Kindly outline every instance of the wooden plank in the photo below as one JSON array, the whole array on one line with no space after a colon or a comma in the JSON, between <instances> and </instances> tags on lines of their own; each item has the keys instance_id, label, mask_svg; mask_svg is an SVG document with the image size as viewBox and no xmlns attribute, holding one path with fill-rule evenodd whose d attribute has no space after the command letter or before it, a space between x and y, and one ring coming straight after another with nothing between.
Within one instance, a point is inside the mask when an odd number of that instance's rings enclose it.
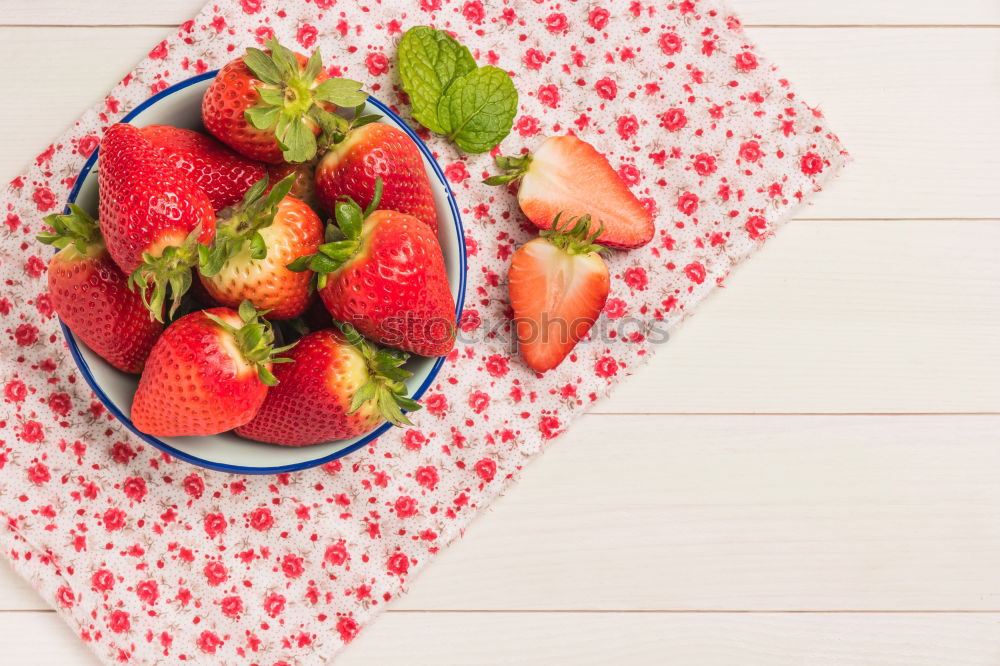
<instances>
[{"instance_id":1,"label":"wooden plank","mask_svg":"<svg viewBox=\"0 0 1000 666\"><path fill-rule=\"evenodd\" d=\"M646 365L594 408L601 412L825 412L965 412L998 411L1000 401L1000 261L1000 221L936 221L906 220L902 221L793 221L706 301Z\"/></svg>"},{"instance_id":2,"label":"wooden plank","mask_svg":"<svg viewBox=\"0 0 1000 666\"><path fill-rule=\"evenodd\" d=\"M338 666L369 664L420 666L487 666L571 664L578 665L628 664L632 665L695 664L699 666L731 666L735 664L773 666L994 666L1000 653L1000 618L994 614L948 616L917 614L894 615L622 614L409 614L389 613L376 620L337 661Z\"/></svg>"},{"instance_id":3,"label":"wooden plank","mask_svg":"<svg viewBox=\"0 0 1000 666\"><path fill-rule=\"evenodd\" d=\"M587 416L527 470L517 487L472 524L464 538L441 553L393 609L421 610L1000 610L1000 487L995 480L1000 461L1000 416L829 417ZM4 567L0 569L0 605L15 609L46 608L37 596Z\"/></svg>"},{"instance_id":4,"label":"wooden plank","mask_svg":"<svg viewBox=\"0 0 1000 666\"><path fill-rule=\"evenodd\" d=\"M394 609L577 610L1000 610L1000 494L995 471L1000 463L1000 416L851 417L618 417L587 417L527 469L518 487L470 526L465 537L441 554Z\"/></svg>"},{"instance_id":5,"label":"wooden plank","mask_svg":"<svg viewBox=\"0 0 1000 666\"><path fill-rule=\"evenodd\" d=\"M1000 649L1000 617L996 614L727 614L685 613L680 614L566 613L389 613L374 621L335 661L340 666L368 664L418 666L484 666L576 664L581 666L614 663L661 665L665 663L729 666L734 663L771 666L994 666ZM99 663L53 613L16 613L0 613L0 640L4 645L4 662L21 666L47 666L58 663L84 666Z\"/></svg>"},{"instance_id":6,"label":"wooden plank","mask_svg":"<svg viewBox=\"0 0 1000 666\"><path fill-rule=\"evenodd\" d=\"M1000 209L1000 188L995 187L994 174L1000 172L1000 126L995 121L995 110L1000 107L1000 87L990 84L994 73L987 64L1000 61L1000 30L924 29L756 29L751 34L797 86L806 100L821 106L857 160L802 216L824 218L972 218L995 217ZM9 179L88 105L98 99L169 31L165 28L0 28L0 52L19 90L33 103L11 107L2 135L7 157L0 169L0 183ZM38 58L38 44L46 44L47 57ZM18 74L31 70L30 79Z\"/></svg>"},{"instance_id":7,"label":"wooden plank","mask_svg":"<svg viewBox=\"0 0 1000 666\"><path fill-rule=\"evenodd\" d=\"M746 24L787 25L868 25L976 25L1000 23L1000 6L993 0L953 0L949 2L916 2L904 0L840 0L836 3L825 0L733 0L730 4ZM75 0L42 0L34 3L10 3L0 20L4 25L90 25L177 24L192 17L204 5L204 0L134 0L124 3L114 0L89 0L85 4Z\"/></svg>"}]
</instances>

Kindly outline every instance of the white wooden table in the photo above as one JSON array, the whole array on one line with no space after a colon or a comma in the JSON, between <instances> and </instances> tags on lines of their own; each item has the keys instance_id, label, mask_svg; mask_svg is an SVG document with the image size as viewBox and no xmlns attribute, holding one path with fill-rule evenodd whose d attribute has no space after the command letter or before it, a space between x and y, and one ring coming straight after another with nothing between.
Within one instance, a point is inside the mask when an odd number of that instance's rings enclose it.
<instances>
[{"instance_id":1,"label":"white wooden table","mask_svg":"<svg viewBox=\"0 0 1000 666\"><path fill-rule=\"evenodd\" d=\"M781 65L808 101L819 103L857 160L836 184L712 297L653 360L526 471L524 479L418 579L412 592L364 632L337 664L761 664L908 664L961 666L1000 663L1000 149L1000 0L735 0L754 40ZM3 0L0 10L0 80L9 94L1 136L0 182L4 182L147 52L167 31L194 13L203 0ZM33 592L0 563L0 664L96 664L89 652Z\"/></svg>"}]
</instances>

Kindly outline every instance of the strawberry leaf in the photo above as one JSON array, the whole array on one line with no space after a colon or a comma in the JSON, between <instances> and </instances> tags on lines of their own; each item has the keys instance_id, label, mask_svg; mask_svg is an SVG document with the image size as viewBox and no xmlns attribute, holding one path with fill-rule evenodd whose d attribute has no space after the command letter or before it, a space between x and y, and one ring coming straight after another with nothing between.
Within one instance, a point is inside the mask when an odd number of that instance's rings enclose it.
<instances>
[{"instance_id":1,"label":"strawberry leaf","mask_svg":"<svg viewBox=\"0 0 1000 666\"><path fill-rule=\"evenodd\" d=\"M256 77L262 81L274 85L280 84L281 79L281 74L273 59L259 49L250 47L246 51L243 61Z\"/></svg>"},{"instance_id":2,"label":"strawberry leaf","mask_svg":"<svg viewBox=\"0 0 1000 666\"><path fill-rule=\"evenodd\" d=\"M366 102L368 95L360 90L362 83L348 79L332 78L321 82L313 91L313 98L343 107L353 107Z\"/></svg>"},{"instance_id":3,"label":"strawberry leaf","mask_svg":"<svg viewBox=\"0 0 1000 666\"><path fill-rule=\"evenodd\" d=\"M518 94L509 75L498 67L486 66L464 75L455 80L439 101L437 113L443 130L462 150L472 153L488 152L510 133L517 108Z\"/></svg>"},{"instance_id":4,"label":"strawberry leaf","mask_svg":"<svg viewBox=\"0 0 1000 666\"><path fill-rule=\"evenodd\" d=\"M440 134L446 133L438 119L438 101L454 80L476 69L476 63L468 49L444 32L425 26L416 26L406 32L400 42L398 50L399 69L403 87L410 98L413 117L430 130Z\"/></svg>"}]
</instances>

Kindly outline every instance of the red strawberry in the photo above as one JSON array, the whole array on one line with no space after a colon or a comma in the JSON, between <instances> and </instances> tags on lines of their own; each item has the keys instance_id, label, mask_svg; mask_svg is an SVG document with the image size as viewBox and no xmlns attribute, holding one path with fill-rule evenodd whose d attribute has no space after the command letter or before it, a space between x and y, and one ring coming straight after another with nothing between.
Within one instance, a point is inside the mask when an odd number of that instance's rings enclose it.
<instances>
[{"instance_id":1,"label":"red strawberry","mask_svg":"<svg viewBox=\"0 0 1000 666\"><path fill-rule=\"evenodd\" d=\"M244 56L231 62L222 68L205 94L202 106L203 123L210 133L236 151L252 159L275 164L282 162L304 162L314 157L317 149L316 138L322 128L344 123L331 113L337 105L353 107L365 102L367 95L359 91L360 83L344 79L330 79L324 70L318 49L308 58L287 49L272 39L268 43L269 52L249 47Z\"/></svg>"},{"instance_id":2,"label":"red strawberry","mask_svg":"<svg viewBox=\"0 0 1000 666\"><path fill-rule=\"evenodd\" d=\"M406 387L403 380L411 374L400 367L408 357L406 353L380 349L363 340L354 329L345 325L343 333L336 330L321 330L303 337L287 355L295 362L276 368L275 374L279 382L269 393L257 415L247 424L236 429L236 433L245 438L288 446L302 446L355 437L371 431L385 419L396 425L411 424L402 411L419 409L420 405L406 397Z\"/></svg>"},{"instance_id":3,"label":"red strawberry","mask_svg":"<svg viewBox=\"0 0 1000 666\"><path fill-rule=\"evenodd\" d=\"M127 373L140 373L154 343L162 331L163 325L150 316L139 294L129 289L128 278L108 255L96 222L83 210L72 204L68 215L50 215L44 219L55 231L39 234L38 240L61 249L50 261L48 268L48 288L55 310L63 322L92 350L115 367Z\"/></svg>"},{"instance_id":4,"label":"red strawberry","mask_svg":"<svg viewBox=\"0 0 1000 666\"><path fill-rule=\"evenodd\" d=\"M335 320L351 324L364 336L381 344L427 356L443 356L453 348L455 331L455 304L450 291L442 253L435 236L426 225L413 217L393 211L373 210L378 204L382 182L379 178L373 202L365 212L350 199L338 203L335 213L339 231L328 229L328 237L341 235L346 239L327 243L312 257L302 257L288 266L295 271L315 270L319 276L318 282L320 297Z\"/></svg>"},{"instance_id":5,"label":"red strawberry","mask_svg":"<svg viewBox=\"0 0 1000 666\"><path fill-rule=\"evenodd\" d=\"M383 123L371 122L352 128L343 140L335 144L321 159L316 169L316 191L320 204L331 212L340 198L346 195L365 207L373 200L376 179L380 177L384 183L380 208L414 216L426 224L436 233L437 229L437 215L432 191L419 150L410 138L401 130Z\"/></svg>"},{"instance_id":6,"label":"red strawberry","mask_svg":"<svg viewBox=\"0 0 1000 666\"><path fill-rule=\"evenodd\" d=\"M289 176L265 194L268 182L266 177L253 186L240 205L218 220L216 237L211 248L201 248L200 279L209 295L224 306L235 307L246 299L273 319L288 319L300 316L310 302L312 273L306 272L293 272L285 266L302 256L314 254L323 242L323 223L312 209L302 201L286 194L294 183L294 176Z\"/></svg>"},{"instance_id":7,"label":"red strawberry","mask_svg":"<svg viewBox=\"0 0 1000 666\"><path fill-rule=\"evenodd\" d=\"M623 249L639 247L649 242L655 231L653 218L628 188L603 155L588 143L572 135L548 137L533 154L516 157L498 157L495 162L508 173L486 179L486 184L499 185L520 179L518 199L522 211L540 229L550 229L557 215L561 214L577 217L588 215L598 224L603 226L599 239L602 245Z\"/></svg>"},{"instance_id":8,"label":"red strawberry","mask_svg":"<svg viewBox=\"0 0 1000 666\"><path fill-rule=\"evenodd\" d=\"M269 387L277 382L270 371L272 363L284 361L273 356L287 348L273 349L273 334L270 324L260 318L248 301L236 311L228 308L216 308L194 312L178 319L167 328L152 349L141 377L131 409L132 422L139 431L158 436L212 435L243 425L252 419L263 403Z\"/></svg>"},{"instance_id":9,"label":"red strawberry","mask_svg":"<svg viewBox=\"0 0 1000 666\"><path fill-rule=\"evenodd\" d=\"M209 198L179 169L163 158L137 127L126 124L115 124L108 129L101 144L99 172L100 217L99 223L110 255L122 270L138 285L150 311L161 317L168 286L172 294L173 312L191 282L190 268L196 263L198 243L209 243L215 234L215 215ZM151 283L153 287L151 294L144 289Z\"/></svg>"},{"instance_id":10,"label":"red strawberry","mask_svg":"<svg viewBox=\"0 0 1000 666\"><path fill-rule=\"evenodd\" d=\"M519 248L512 257L509 273L509 291L520 352L528 366L538 372L544 372L557 366L587 333L602 311L609 292L610 281L608 268L598 253L600 247L593 244L599 232L589 234L590 221L586 217L560 225L558 215L550 230Z\"/></svg>"},{"instance_id":11,"label":"red strawberry","mask_svg":"<svg viewBox=\"0 0 1000 666\"><path fill-rule=\"evenodd\" d=\"M264 165L237 154L213 138L191 130L161 125L153 125L141 129L143 136L149 140L168 161L186 173L193 182L206 193L216 212L240 202L246 191L266 174Z\"/></svg>"},{"instance_id":12,"label":"red strawberry","mask_svg":"<svg viewBox=\"0 0 1000 666\"><path fill-rule=\"evenodd\" d=\"M316 159L301 163L289 163L285 162L267 166L267 174L271 183L278 183L291 174L295 173L295 179L289 194L303 201L318 212L323 210L316 195L315 178Z\"/></svg>"}]
</instances>

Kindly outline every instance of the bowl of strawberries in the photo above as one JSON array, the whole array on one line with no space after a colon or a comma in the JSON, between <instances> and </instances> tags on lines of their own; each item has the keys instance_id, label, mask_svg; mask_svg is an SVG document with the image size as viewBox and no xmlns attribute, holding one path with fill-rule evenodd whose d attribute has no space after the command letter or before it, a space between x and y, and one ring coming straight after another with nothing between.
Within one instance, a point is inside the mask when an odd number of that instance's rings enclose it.
<instances>
[{"instance_id":1,"label":"bowl of strawberries","mask_svg":"<svg viewBox=\"0 0 1000 666\"><path fill-rule=\"evenodd\" d=\"M46 218L53 229L38 238L59 250L49 263L49 290L72 354L87 382L105 406L135 434L168 454L204 467L238 473L282 473L319 465L358 449L393 426L405 426L452 348L464 298L466 262L462 225L457 205L433 154L394 111L362 91L360 82L328 77L317 52L306 58L271 41L265 50L250 49L217 72L207 72L161 91L110 127L79 175L66 213Z\"/></svg>"}]
</instances>

